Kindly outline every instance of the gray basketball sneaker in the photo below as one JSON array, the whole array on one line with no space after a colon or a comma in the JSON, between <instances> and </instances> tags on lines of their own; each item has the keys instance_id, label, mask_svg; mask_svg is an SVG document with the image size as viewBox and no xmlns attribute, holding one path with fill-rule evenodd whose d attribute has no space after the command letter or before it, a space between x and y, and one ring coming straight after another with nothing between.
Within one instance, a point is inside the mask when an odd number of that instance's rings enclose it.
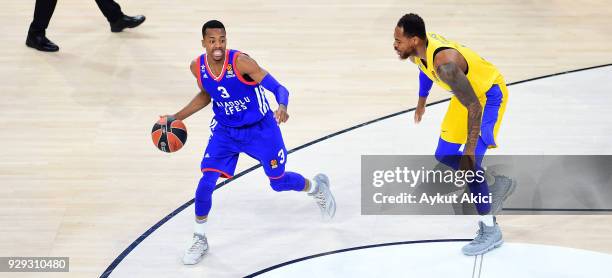
<instances>
[{"instance_id":1,"label":"gray basketball sneaker","mask_svg":"<svg viewBox=\"0 0 612 278\"><path fill-rule=\"evenodd\" d=\"M194 233L192 245L186 250L183 259L183 263L186 265L194 265L200 262L205 254L206 254L209 248L206 236Z\"/></svg>"},{"instance_id":2,"label":"gray basketball sneaker","mask_svg":"<svg viewBox=\"0 0 612 278\"><path fill-rule=\"evenodd\" d=\"M503 202L513 193L516 188L517 184L516 180L502 175L497 175L493 172L494 182L489 188L492 195L491 211L490 214L492 215L496 215L502 210L503 206Z\"/></svg>"},{"instance_id":3,"label":"gray basketball sneaker","mask_svg":"<svg viewBox=\"0 0 612 278\"><path fill-rule=\"evenodd\" d=\"M335 215L336 209L336 205L334 197L330 190L330 186L328 177L324 174L317 174L313 179L316 190L312 193L307 194L313 197L320 209L323 220L328 220L332 219Z\"/></svg>"},{"instance_id":4,"label":"gray basketball sneaker","mask_svg":"<svg viewBox=\"0 0 612 278\"><path fill-rule=\"evenodd\" d=\"M463 253L468 256L473 256L480 255L486 253L495 248L499 247L503 244L503 240L501 231L497 223L492 227L486 226L483 222L479 221L479 229L477 232L477 236L469 243L462 248Z\"/></svg>"}]
</instances>

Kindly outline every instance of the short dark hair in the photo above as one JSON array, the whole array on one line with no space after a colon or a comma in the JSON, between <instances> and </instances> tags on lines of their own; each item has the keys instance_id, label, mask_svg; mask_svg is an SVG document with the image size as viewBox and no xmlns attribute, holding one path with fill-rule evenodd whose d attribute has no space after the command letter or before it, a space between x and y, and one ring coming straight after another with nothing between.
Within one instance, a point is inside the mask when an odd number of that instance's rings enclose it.
<instances>
[{"instance_id":1,"label":"short dark hair","mask_svg":"<svg viewBox=\"0 0 612 278\"><path fill-rule=\"evenodd\" d=\"M422 39L426 39L426 33L425 24L422 18L418 14L409 13L401 17L396 26L403 28L403 32L404 36L409 37L416 36Z\"/></svg>"},{"instance_id":2,"label":"short dark hair","mask_svg":"<svg viewBox=\"0 0 612 278\"><path fill-rule=\"evenodd\" d=\"M202 36L205 37L206 33L206 29L211 28L211 29L216 28L220 28L225 30L224 24L217 20L209 20L209 21L205 23L202 27Z\"/></svg>"}]
</instances>

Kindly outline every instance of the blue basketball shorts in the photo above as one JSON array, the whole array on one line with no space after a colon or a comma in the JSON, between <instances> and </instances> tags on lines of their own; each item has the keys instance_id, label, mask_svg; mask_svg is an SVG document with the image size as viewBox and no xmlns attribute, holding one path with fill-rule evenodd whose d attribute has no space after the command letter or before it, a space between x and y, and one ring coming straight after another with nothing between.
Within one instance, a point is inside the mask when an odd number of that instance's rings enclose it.
<instances>
[{"instance_id":1,"label":"blue basketball shorts","mask_svg":"<svg viewBox=\"0 0 612 278\"><path fill-rule=\"evenodd\" d=\"M267 176L273 179L278 178L284 175L287 155L287 151L282 136L280 129L272 113L267 113L260 121L248 126L236 128L225 126L218 122L213 118L211 122L211 128L212 134L208 142L201 164L201 172L211 171L218 172L225 178L231 178L234 174L238 159L240 153L245 153L261 163Z\"/></svg>"}]
</instances>

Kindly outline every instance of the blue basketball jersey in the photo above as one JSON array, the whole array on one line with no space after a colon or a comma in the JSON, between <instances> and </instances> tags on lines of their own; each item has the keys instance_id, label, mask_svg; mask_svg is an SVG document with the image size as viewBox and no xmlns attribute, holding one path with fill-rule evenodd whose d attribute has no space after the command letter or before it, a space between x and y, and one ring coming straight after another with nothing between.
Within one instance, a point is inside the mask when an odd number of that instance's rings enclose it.
<instances>
[{"instance_id":1,"label":"blue basketball jersey","mask_svg":"<svg viewBox=\"0 0 612 278\"><path fill-rule=\"evenodd\" d=\"M211 96L215 121L230 127L239 127L251 125L260 121L267 113L271 113L269 105L265 96L264 88L256 82L247 79L239 73L235 65L238 55L239 57L240 51L234 50L226 50L224 65L222 70L218 77L212 73L205 54L200 56L200 77L201 83L207 93Z\"/></svg>"}]
</instances>

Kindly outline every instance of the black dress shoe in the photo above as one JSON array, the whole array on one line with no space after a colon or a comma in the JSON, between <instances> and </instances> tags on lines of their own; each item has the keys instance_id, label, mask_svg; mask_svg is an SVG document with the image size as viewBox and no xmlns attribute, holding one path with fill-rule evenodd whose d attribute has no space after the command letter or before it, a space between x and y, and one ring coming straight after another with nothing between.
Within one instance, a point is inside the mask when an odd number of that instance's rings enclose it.
<instances>
[{"instance_id":1,"label":"black dress shoe","mask_svg":"<svg viewBox=\"0 0 612 278\"><path fill-rule=\"evenodd\" d=\"M112 33L113 32L120 32L124 30L122 29L129 28L133 28L138 26L144 22L145 20L145 16L141 15L133 16L134 17L124 15L118 20L114 22L110 23Z\"/></svg>"},{"instance_id":2,"label":"black dress shoe","mask_svg":"<svg viewBox=\"0 0 612 278\"><path fill-rule=\"evenodd\" d=\"M34 48L40 51L51 52L55 52L59 50L59 47L48 39L45 35L41 34L28 34L26 41L26 45L29 47Z\"/></svg>"}]
</instances>

